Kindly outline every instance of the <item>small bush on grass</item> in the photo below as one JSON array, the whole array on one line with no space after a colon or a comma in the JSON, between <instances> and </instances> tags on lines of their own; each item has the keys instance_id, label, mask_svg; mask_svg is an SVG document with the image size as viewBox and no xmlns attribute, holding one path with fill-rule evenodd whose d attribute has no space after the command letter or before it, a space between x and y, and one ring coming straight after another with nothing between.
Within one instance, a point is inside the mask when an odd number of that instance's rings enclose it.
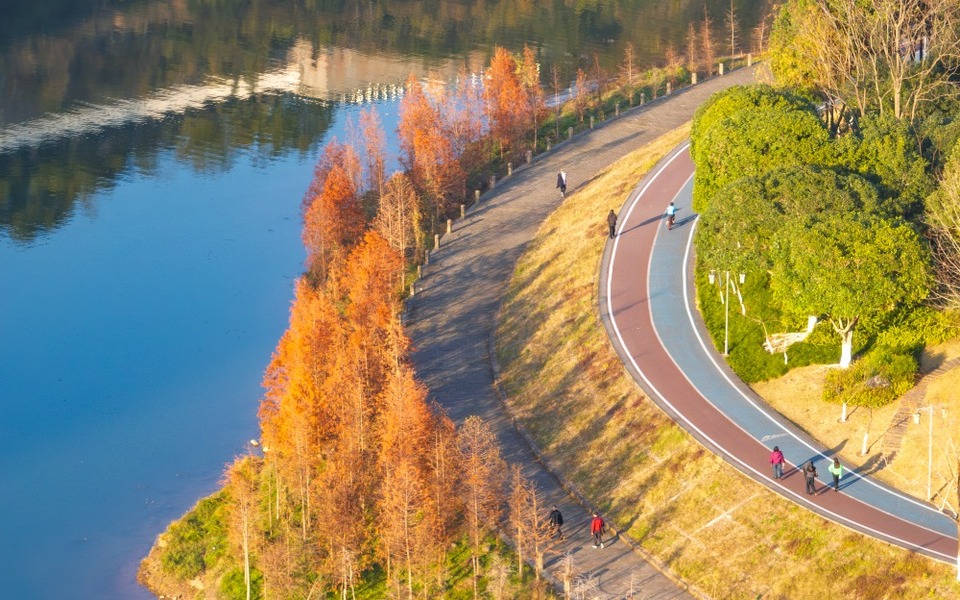
<instances>
[{"instance_id":1,"label":"small bush on grass","mask_svg":"<svg viewBox=\"0 0 960 600\"><path fill-rule=\"evenodd\" d=\"M246 587L244 581L244 572L242 567L238 566L230 571L222 578L219 589L220 597L225 600L245 600L246 596ZM251 599L258 600L263 598L262 588L263 586L263 575L255 569L251 569Z\"/></svg>"},{"instance_id":2,"label":"small bush on grass","mask_svg":"<svg viewBox=\"0 0 960 600\"><path fill-rule=\"evenodd\" d=\"M822 398L827 402L838 404L842 403L870 408L879 408L893 401L912 387L917 368L917 360L911 355L897 352L889 348L881 346L875 349L847 369L839 369L828 374L825 380Z\"/></svg>"}]
</instances>

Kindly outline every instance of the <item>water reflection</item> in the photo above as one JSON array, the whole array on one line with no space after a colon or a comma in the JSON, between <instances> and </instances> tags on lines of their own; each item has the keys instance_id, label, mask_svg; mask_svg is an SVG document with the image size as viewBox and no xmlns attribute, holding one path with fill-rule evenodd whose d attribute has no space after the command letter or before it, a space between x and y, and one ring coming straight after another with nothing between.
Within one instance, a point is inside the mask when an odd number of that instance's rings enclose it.
<instances>
[{"instance_id":1,"label":"water reflection","mask_svg":"<svg viewBox=\"0 0 960 600\"><path fill-rule=\"evenodd\" d=\"M83 124L93 132L57 138L0 155L0 230L19 243L28 243L68 220L79 202L87 202L95 193L111 188L118 178L133 172L148 176L153 170L159 153L172 149L179 162L201 173L227 172L240 156L249 156L260 166L291 151L304 155L313 151L331 123L334 110L332 104L289 93L229 97L219 102L153 118L132 120L120 126L95 128L96 121Z\"/></svg>"},{"instance_id":2,"label":"water reflection","mask_svg":"<svg viewBox=\"0 0 960 600\"><path fill-rule=\"evenodd\" d=\"M312 0L279 3L268 0L222 0L214 5L178 0L91 0L83 2L49 0L37 3L16 3L5 11L0 42L0 232L26 243L68 219L74 207L130 169L149 169L158 149L172 147L183 160L199 170L227 169L237 154L251 151L261 160L290 148L305 152L326 129L334 109L324 100L363 101L394 95L409 73L451 78L460 70L481 71L495 43L515 49L526 43L536 46L544 68L557 63L568 77L596 53L609 70L614 68L627 42L635 44L639 65L660 60L667 46L682 47L689 23L703 19L703 1L584 0L571 7L561 0L502 3L466 3L459 0L402 1ZM751 31L768 0L739 0L736 7L742 32ZM729 5L721 0L708 0L705 7L718 23Z\"/></svg>"},{"instance_id":3,"label":"water reflection","mask_svg":"<svg viewBox=\"0 0 960 600\"><path fill-rule=\"evenodd\" d=\"M590 61L594 51L608 70L616 66L628 41L636 47L640 65L662 60L667 46L684 49L688 23L702 21L705 9L712 17L718 41L723 38L719 29L731 4L724 0L582 0L572 5L562 0L505 2L465 2L461 0L404 1L306 0L279 2L268 0L221 0L215 3L174 0L141 1L101 0L97 1L49 0L42 2L6 3L0 32L0 126L27 121L47 113L71 110L81 103L107 104L116 99L136 98L180 85L200 85L212 77L254 83L264 73L285 63L296 44L306 42L319 53L341 48L402 65L402 70L429 71L452 59L473 69L487 61L495 44L516 50L526 43L537 48L545 67L558 63L567 77ZM744 48L749 50L751 33L770 0L738 0L734 3ZM368 73L366 82L384 82L379 73ZM351 66L344 65L349 80Z\"/></svg>"}]
</instances>

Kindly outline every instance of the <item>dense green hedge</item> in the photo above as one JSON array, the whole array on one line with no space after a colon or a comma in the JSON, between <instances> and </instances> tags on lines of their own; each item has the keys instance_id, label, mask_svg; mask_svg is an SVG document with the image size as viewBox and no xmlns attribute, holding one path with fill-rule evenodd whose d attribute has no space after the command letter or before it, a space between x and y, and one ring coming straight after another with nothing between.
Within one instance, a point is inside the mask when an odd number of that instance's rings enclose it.
<instances>
[{"instance_id":1,"label":"dense green hedge","mask_svg":"<svg viewBox=\"0 0 960 600\"><path fill-rule=\"evenodd\" d=\"M789 364L763 350L764 334L803 330L806 315L856 320L853 352L862 354L862 366L831 378L827 399L873 405L912 384L918 350L925 344L943 337L951 318L920 305L930 290L930 257L919 234L925 197L934 189L931 167L914 130L906 123L869 114L852 121L838 138L832 138L808 98L769 86L734 87L714 96L698 110L693 124L691 152L696 163L694 209L702 213L696 234L699 297L704 318L718 349L723 347L725 308L706 282L708 271L746 273L743 295L748 314L741 315L737 301L731 307L729 363L745 381L755 381L778 376L793 366L837 361L840 340L829 324L819 324L810 337L788 349ZM893 343L894 338L910 341Z\"/></svg>"},{"instance_id":2,"label":"dense green hedge","mask_svg":"<svg viewBox=\"0 0 960 600\"><path fill-rule=\"evenodd\" d=\"M707 209L719 190L730 183L744 177L759 177L772 170L802 164L822 164L829 161L829 134L817 115L814 107L799 97L767 86L737 86L716 95L696 112L691 132L691 153L696 165L693 206L695 211L702 212Z\"/></svg>"}]
</instances>

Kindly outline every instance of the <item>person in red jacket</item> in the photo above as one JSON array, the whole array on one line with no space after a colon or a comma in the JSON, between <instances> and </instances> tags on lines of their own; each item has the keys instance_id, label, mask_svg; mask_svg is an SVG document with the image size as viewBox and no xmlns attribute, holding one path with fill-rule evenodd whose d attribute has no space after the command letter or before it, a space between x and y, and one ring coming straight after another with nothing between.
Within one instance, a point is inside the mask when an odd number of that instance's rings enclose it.
<instances>
[{"instance_id":1,"label":"person in red jacket","mask_svg":"<svg viewBox=\"0 0 960 600\"><path fill-rule=\"evenodd\" d=\"M595 549L599 545L600 549L604 547L602 540L602 535L605 531L605 521L594 511L590 527L591 534L593 535L594 541L593 546Z\"/></svg>"},{"instance_id":2,"label":"person in red jacket","mask_svg":"<svg viewBox=\"0 0 960 600\"><path fill-rule=\"evenodd\" d=\"M785 462L784 456L778 446L774 446L773 450L770 456L769 461L773 468L773 474L775 479L781 479L783 471L783 467Z\"/></svg>"}]
</instances>

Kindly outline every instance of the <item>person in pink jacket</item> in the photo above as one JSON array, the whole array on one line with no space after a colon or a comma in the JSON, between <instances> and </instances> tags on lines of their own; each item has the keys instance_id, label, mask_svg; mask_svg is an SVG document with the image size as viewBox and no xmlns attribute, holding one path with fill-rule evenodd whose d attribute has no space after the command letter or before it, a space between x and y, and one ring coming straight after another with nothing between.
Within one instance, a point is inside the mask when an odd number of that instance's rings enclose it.
<instances>
[{"instance_id":1,"label":"person in pink jacket","mask_svg":"<svg viewBox=\"0 0 960 600\"><path fill-rule=\"evenodd\" d=\"M780 450L778 446L774 446L770 456L769 461L773 468L773 474L775 479L781 479L783 472L783 468L785 461L783 453Z\"/></svg>"}]
</instances>

